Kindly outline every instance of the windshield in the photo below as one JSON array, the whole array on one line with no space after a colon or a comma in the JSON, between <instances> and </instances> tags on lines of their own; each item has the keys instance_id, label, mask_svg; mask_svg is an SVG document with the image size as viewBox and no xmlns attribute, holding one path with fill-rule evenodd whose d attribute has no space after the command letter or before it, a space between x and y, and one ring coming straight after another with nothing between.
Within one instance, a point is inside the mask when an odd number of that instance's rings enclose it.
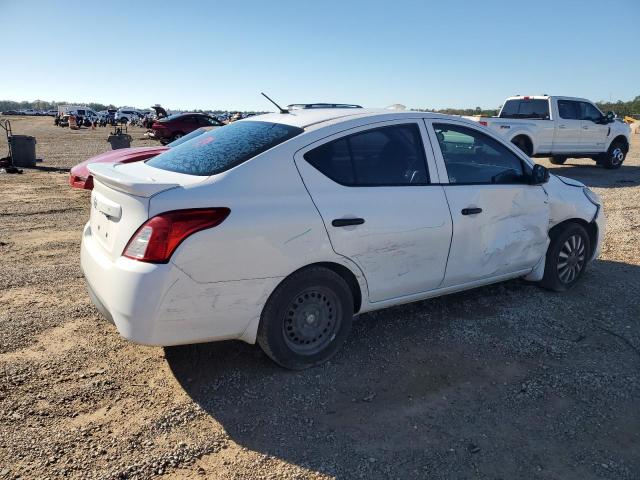
<instances>
[{"instance_id":1,"label":"windshield","mask_svg":"<svg viewBox=\"0 0 640 480\"><path fill-rule=\"evenodd\" d=\"M545 99L516 99L506 101L500 114L500 118L518 118L541 119L549 119L549 102Z\"/></svg>"},{"instance_id":2,"label":"windshield","mask_svg":"<svg viewBox=\"0 0 640 480\"><path fill-rule=\"evenodd\" d=\"M148 165L161 169L181 173L200 176L207 176L220 173L240 164L273 147L303 132L301 128L282 124L256 121L242 121L214 129L173 148L147 161Z\"/></svg>"}]
</instances>

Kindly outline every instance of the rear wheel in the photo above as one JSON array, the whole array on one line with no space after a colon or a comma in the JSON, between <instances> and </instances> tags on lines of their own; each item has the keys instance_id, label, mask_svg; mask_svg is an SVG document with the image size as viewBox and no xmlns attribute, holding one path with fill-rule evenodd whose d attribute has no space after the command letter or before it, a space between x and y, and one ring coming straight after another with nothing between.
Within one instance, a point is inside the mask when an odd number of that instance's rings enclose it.
<instances>
[{"instance_id":1,"label":"rear wheel","mask_svg":"<svg viewBox=\"0 0 640 480\"><path fill-rule=\"evenodd\" d=\"M352 293L344 279L334 271L321 267L310 267L293 274L279 285L267 302L262 314L257 341L265 353L278 364L289 369L303 369L325 362L338 351L350 331L354 309Z\"/></svg>"},{"instance_id":2,"label":"rear wheel","mask_svg":"<svg viewBox=\"0 0 640 480\"><path fill-rule=\"evenodd\" d=\"M171 142L172 142L183 137L185 135L181 132L175 132L171 138Z\"/></svg>"},{"instance_id":3,"label":"rear wheel","mask_svg":"<svg viewBox=\"0 0 640 480\"><path fill-rule=\"evenodd\" d=\"M518 136L511 141L515 145L528 156L531 156L533 150L530 140L523 136Z\"/></svg>"},{"instance_id":4,"label":"rear wheel","mask_svg":"<svg viewBox=\"0 0 640 480\"><path fill-rule=\"evenodd\" d=\"M627 149L625 143L619 140L613 142L606 154L605 153L598 163L608 169L616 169L621 167L626 157Z\"/></svg>"},{"instance_id":5,"label":"rear wheel","mask_svg":"<svg viewBox=\"0 0 640 480\"><path fill-rule=\"evenodd\" d=\"M577 223L570 223L562 230L552 235L551 242L546 255L545 270L542 285L549 290L560 292L572 288L578 281L584 272L591 254L591 248L589 236L585 229Z\"/></svg>"},{"instance_id":6,"label":"rear wheel","mask_svg":"<svg viewBox=\"0 0 640 480\"><path fill-rule=\"evenodd\" d=\"M554 156L550 158L550 162L555 165L561 165L565 163L567 159L567 157L561 156Z\"/></svg>"}]
</instances>

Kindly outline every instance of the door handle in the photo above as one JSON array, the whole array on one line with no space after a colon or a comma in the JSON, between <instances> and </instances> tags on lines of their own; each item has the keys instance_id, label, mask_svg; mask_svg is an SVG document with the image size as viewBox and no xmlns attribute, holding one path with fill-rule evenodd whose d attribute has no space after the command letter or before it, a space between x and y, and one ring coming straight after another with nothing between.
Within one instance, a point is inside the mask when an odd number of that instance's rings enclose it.
<instances>
[{"instance_id":1,"label":"door handle","mask_svg":"<svg viewBox=\"0 0 640 480\"><path fill-rule=\"evenodd\" d=\"M360 225L365 223L365 220L362 218L344 218L340 219L334 219L331 224L335 227L342 227L349 226Z\"/></svg>"},{"instance_id":2,"label":"door handle","mask_svg":"<svg viewBox=\"0 0 640 480\"><path fill-rule=\"evenodd\" d=\"M588 126L583 126L582 128L586 130L590 129L589 128Z\"/></svg>"},{"instance_id":3,"label":"door handle","mask_svg":"<svg viewBox=\"0 0 640 480\"><path fill-rule=\"evenodd\" d=\"M561 129L566 129L566 125L559 125L558 128Z\"/></svg>"},{"instance_id":4,"label":"door handle","mask_svg":"<svg viewBox=\"0 0 640 480\"><path fill-rule=\"evenodd\" d=\"M473 215L478 214L482 212L482 208L465 208L461 210L461 214L464 215Z\"/></svg>"}]
</instances>

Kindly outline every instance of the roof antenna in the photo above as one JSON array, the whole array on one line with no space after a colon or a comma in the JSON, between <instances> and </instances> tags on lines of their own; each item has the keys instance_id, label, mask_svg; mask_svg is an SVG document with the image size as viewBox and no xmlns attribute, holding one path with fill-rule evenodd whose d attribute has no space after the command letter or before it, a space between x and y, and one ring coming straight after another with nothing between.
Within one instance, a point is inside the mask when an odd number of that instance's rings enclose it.
<instances>
[{"instance_id":1,"label":"roof antenna","mask_svg":"<svg viewBox=\"0 0 640 480\"><path fill-rule=\"evenodd\" d=\"M288 109L284 109L278 105L278 104L265 94L266 93L261 92L262 95L268 100L276 106L279 110L281 114L288 114L289 112L289 110Z\"/></svg>"}]
</instances>

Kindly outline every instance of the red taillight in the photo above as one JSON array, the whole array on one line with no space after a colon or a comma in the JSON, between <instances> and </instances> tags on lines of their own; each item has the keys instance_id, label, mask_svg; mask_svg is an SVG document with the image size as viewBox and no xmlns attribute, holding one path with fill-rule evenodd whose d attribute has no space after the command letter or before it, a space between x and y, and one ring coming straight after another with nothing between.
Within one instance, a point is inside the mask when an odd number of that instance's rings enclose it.
<instances>
[{"instance_id":1,"label":"red taillight","mask_svg":"<svg viewBox=\"0 0 640 480\"><path fill-rule=\"evenodd\" d=\"M128 243L123 252L123 256L136 260L152 263L167 263L175 250L187 237L199 231L217 226L225 220L231 212L229 208L207 208L205 209L194 209L165 212L150 219L139 228Z\"/></svg>"},{"instance_id":2,"label":"red taillight","mask_svg":"<svg viewBox=\"0 0 640 480\"><path fill-rule=\"evenodd\" d=\"M486 121L479 121L479 124L483 126L488 126L488 122Z\"/></svg>"}]
</instances>

